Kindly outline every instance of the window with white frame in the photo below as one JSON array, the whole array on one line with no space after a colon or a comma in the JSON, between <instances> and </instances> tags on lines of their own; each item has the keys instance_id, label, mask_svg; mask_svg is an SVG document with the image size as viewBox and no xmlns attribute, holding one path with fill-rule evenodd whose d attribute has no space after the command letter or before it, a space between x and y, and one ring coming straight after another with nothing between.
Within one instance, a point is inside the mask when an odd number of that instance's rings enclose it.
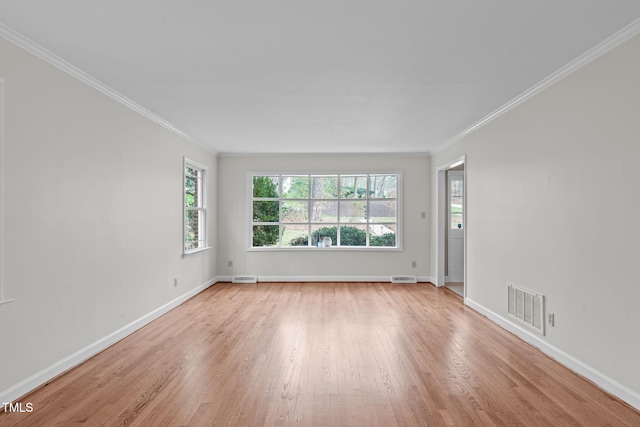
<instances>
[{"instance_id":1,"label":"window with white frame","mask_svg":"<svg viewBox=\"0 0 640 427\"><path fill-rule=\"evenodd\" d=\"M184 253L186 254L198 251L206 248L206 224L205 181L206 167L202 165L185 158L184 163Z\"/></svg>"},{"instance_id":2,"label":"window with white frame","mask_svg":"<svg viewBox=\"0 0 640 427\"><path fill-rule=\"evenodd\" d=\"M294 174L252 173L248 175L250 220L250 248L299 248L320 247L400 249L401 173Z\"/></svg>"}]
</instances>

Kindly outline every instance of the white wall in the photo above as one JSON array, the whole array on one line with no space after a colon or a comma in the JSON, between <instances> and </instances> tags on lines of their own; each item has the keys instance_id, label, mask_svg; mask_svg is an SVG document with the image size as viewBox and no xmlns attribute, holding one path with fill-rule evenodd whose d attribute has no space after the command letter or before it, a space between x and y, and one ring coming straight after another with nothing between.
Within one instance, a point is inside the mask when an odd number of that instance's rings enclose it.
<instances>
[{"instance_id":1,"label":"white wall","mask_svg":"<svg viewBox=\"0 0 640 427\"><path fill-rule=\"evenodd\" d=\"M429 232L428 211L430 186L429 181L429 158L425 156L337 155L315 156L232 156L219 158L219 256L218 271L221 276L243 275L248 274L271 277L312 277L325 276L349 278L400 275L415 275L425 277L429 274ZM247 252L246 197L246 172L307 173L372 172L377 171L399 171L403 172L404 228L404 243L402 252L344 251L329 250L304 252L289 251ZM427 212L426 219L421 219L421 212ZM412 268L413 260L417 261L417 268ZM233 267L228 267L228 260L233 261Z\"/></svg>"},{"instance_id":2,"label":"white wall","mask_svg":"<svg viewBox=\"0 0 640 427\"><path fill-rule=\"evenodd\" d=\"M555 327L548 328L544 341L628 389L640 398L640 341L638 333L640 322L640 283L638 276L640 213L640 167L640 127L640 37L636 37L559 82L450 147L432 157L432 182L435 186L437 166L467 153L467 180L468 294L470 301L506 318L506 281L546 294L548 311L555 313ZM435 235L435 190L433 186L431 235ZM435 267L435 238L431 241L432 263Z\"/></svg>"},{"instance_id":3,"label":"white wall","mask_svg":"<svg viewBox=\"0 0 640 427\"><path fill-rule=\"evenodd\" d=\"M182 258L182 179L183 155L210 166L209 199L212 203L209 225L211 242L215 243L216 158L164 128L4 40L0 40L0 78L4 79L4 180L4 292L6 298L15 298L14 302L0 306L0 328L2 335L0 346L0 394L22 381L215 277L215 249ZM173 278L178 278L179 286L174 288Z\"/></svg>"}]
</instances>

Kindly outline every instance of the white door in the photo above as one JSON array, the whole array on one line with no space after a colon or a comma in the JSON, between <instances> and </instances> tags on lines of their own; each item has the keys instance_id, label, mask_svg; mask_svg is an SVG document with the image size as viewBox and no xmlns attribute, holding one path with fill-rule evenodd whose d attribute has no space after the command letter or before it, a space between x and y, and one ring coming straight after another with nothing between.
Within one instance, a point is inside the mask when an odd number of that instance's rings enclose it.
<instances>
[{"instance_id":1,"label":"white door","mask_svg":"<svg viewBox=\"0 0 640 427\"><path fill-rule=\"evenodd\" d=\"M464 171L451 170L446 174L448 175L447 196L448 201L447 228L447 233L448 237L447 242L447 282L464 282L464 233L463 214L464 206L463 202L464 198Z\"/></svg>"}]
</instances>

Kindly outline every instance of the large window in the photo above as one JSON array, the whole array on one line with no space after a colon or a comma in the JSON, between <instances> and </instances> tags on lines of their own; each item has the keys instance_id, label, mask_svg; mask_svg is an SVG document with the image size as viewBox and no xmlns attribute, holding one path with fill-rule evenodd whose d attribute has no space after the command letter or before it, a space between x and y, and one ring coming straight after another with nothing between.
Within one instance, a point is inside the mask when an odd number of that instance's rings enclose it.
<instances>
[{"instance_id":1,"label":"large window","mask_svg":"<svg viewBox=\"0 0 640 427\"><path fill-rule=\"evenodd\" d=\"M184 253L187 254L206 249L206 219L205 188L205 176L206 170L204 166L192 161L185 159L184 164Z\"/></svg>"},{"instance_id":2,"label":"large window","mask_svg":"<svg viewBox=\"0 0 640 427\"><path fill-rule=\"evenodd\" d=\"M249 174L250 194L250 248L303 248L316 247L367 248L400 248L399 220L401 175L397 173L372 173L364 174Z\"/></svg>"}]
</instances>

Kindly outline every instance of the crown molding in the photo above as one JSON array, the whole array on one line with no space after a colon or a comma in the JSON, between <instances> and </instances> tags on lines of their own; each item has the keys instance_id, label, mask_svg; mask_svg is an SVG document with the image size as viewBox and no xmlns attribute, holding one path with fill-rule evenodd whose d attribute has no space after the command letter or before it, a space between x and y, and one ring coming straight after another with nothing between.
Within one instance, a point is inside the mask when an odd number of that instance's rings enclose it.
<instances>
[{"instance_id":1,"label":"crown molding","mask_svg":"<svg viewBox=\"0 0 640 427\"><path fill-rule=\"evenodd\" d=\"M212 151L187 133L163 118L152 112L105 84L56 55L47 49L37 44L20 33L5 25L0 22L0 37L64 72L77 79L100 92L163 127L194 144L210 152Z\"/></svg>"},{"instance_id":2,"label":"crown molding","mask_svg":"<svg viewBox=\"0 0 640 427\"><path fill-rule=\"evenodd\" d=\"M497 118L539 93L550 86L561 80L637 35L640 34L640 17L595 46L588 50L535 85L464 130L451 139L430 152L432 155L437 153L452 145Z\"/></svg>"}]
</instances>

